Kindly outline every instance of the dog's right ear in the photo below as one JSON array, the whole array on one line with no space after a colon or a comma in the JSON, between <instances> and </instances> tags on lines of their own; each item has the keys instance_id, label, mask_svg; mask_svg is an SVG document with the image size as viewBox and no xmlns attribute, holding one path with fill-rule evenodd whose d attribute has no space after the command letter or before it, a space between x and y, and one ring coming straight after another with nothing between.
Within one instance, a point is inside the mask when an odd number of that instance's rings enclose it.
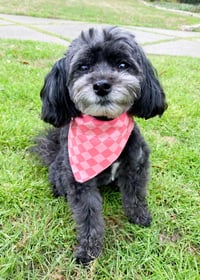
<instances>
[{"instance_id":1,"label":"dog's right ear","mask_svg":"<svg viewBox=\"0 0 200 280\"><path fill-rule=\"evenodd\" d=\"M60 127L70 122L71 118L76 116L81 113L76 109L74 104L70 98L68 90L66 83L67 83L67 72L65 64L66 62L66 57L64 57L55 63L55 64L45 79L43 88L41 90L40 94L42 101L42 111L41 116L42 120L51 124L56 127Z\"/></svg>"}]
</instances>

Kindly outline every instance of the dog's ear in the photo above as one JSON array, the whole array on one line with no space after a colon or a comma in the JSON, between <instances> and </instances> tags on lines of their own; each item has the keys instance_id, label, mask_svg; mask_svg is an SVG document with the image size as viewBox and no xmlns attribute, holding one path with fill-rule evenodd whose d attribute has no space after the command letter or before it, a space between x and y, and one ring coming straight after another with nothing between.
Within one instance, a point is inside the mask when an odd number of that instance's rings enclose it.
<instances>
[{"instance_id":1,"label":"dog's ear","mask_svg":"<svg viewBox=\"0 0 200 280\"><path fill-rule=\"evenodd\" d=\"M77 116L78 112L76 109L74 104L70 98L68 90L66 83L67 83L67 71L65 63L66 63L66 57L64 57L55 63L55 64L45 79L43 88L41 90L40 95L43 103L42 108L41 118L46 122L50 123L56 127L60 127L70 122L71 118Z\"/></svg>"},{"instance_id":2,"label":"dog's ear","mask_svg":"<svg viewBox=\"0 0 200 280\"><path fill-rule=\"evenodd\" d=\"M163 113L167 108L167 104L165 98L165 94L161 85L158 79L156 71L149 60L147 58L144 53L142 49L138 49L140 50L139 58L140 57L139 61L138 61L142 70L144 75L144 79L141 83L141 94L140 98L136 101L131 109L131 113L132 113L136 116L141 117L147 119L153 117L157 115L161 116Z\"/></svg>"}]
</instances>

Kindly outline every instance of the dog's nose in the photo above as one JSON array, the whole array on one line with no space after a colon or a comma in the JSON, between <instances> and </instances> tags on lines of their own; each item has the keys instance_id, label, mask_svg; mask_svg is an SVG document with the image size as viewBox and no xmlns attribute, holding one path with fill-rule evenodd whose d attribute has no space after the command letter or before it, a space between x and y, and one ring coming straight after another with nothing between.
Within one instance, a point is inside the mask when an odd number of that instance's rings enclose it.
<instances>
[{"instance_id":1,"label":"dog's nose","mask_svg":"<svg viewBox=\"0 0 200 280\"><path fill-rule=\"evenodd\" d=\"M101 80L97 81L93 86L93 89L96 94L100 96L104 96L108 94L111 90L112 87L110 83L106 80Z\"/></svg>"}]
</instances>

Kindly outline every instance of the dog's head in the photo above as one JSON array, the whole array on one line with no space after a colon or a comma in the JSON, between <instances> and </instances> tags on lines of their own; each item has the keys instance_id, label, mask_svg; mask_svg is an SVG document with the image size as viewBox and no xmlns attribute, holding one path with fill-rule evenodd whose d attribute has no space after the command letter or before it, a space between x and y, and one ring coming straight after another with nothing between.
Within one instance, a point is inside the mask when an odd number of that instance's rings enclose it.
<instances>
[{"instance_id":1,"label":"dog's head","mask_svg":"<svg viewBox=\"0 0 200 280\"><path fill-rule=\"evenodd\" d=\"M127 31L117 27L108 27L101 30L93 29L83 32L78 38L73 41L64 57L57 62L47 76L43 87L41 91L41 97L43 102L42 113L42 119L58 127L67 123L74 117L84 114L111 119L116 117L125 112L143 118L150 118L156 115L162 115L167 106L163 90L158 80L154 69L141 48L136 42L133 35Z\"/></svg>"}]
</instances>

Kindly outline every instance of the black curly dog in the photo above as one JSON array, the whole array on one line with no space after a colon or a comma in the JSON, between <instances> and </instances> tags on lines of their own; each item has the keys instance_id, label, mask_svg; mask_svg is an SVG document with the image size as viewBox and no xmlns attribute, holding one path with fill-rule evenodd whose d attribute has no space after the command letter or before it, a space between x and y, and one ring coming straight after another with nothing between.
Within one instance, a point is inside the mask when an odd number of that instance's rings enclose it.
<instances>
[{"instance_id":1,"label":"black curly dog","mask_svg":"<svg viewBox=\"0 0 200 280\"><path fill-rule=\"evenodd\" d=\"M127 31L117 27L107 27L101 30L92 29L82 32L80 36L72 42L64 57L57 61L46 78L41 93L42 103L42 119L54 126L45 136L38 137L35 151L49 167L49 176L55 196L65 196L70 206L77 224L78 240L78 245L76 253L76 258L79 263L87 263L100 255L103 243L104 223L102 215L102 199L97 186L108 184L113 180L119 188L122 195L123 208L130 222L144 226L149 226L151 221L146 202L146 187L149 175L149 150L136 124L123 151L114 163L98 175L84 183L76 182L69 162L68 143L68 131L71 120L82 116L82 114L93 116L99 120L108 121L114 119L126 111L130 117L134 116L147 119L157 115L161 116L167 107L163 90L157 78L156 72L140 47L135 40L133 35Z\"/></svg>"}]
</instances>

